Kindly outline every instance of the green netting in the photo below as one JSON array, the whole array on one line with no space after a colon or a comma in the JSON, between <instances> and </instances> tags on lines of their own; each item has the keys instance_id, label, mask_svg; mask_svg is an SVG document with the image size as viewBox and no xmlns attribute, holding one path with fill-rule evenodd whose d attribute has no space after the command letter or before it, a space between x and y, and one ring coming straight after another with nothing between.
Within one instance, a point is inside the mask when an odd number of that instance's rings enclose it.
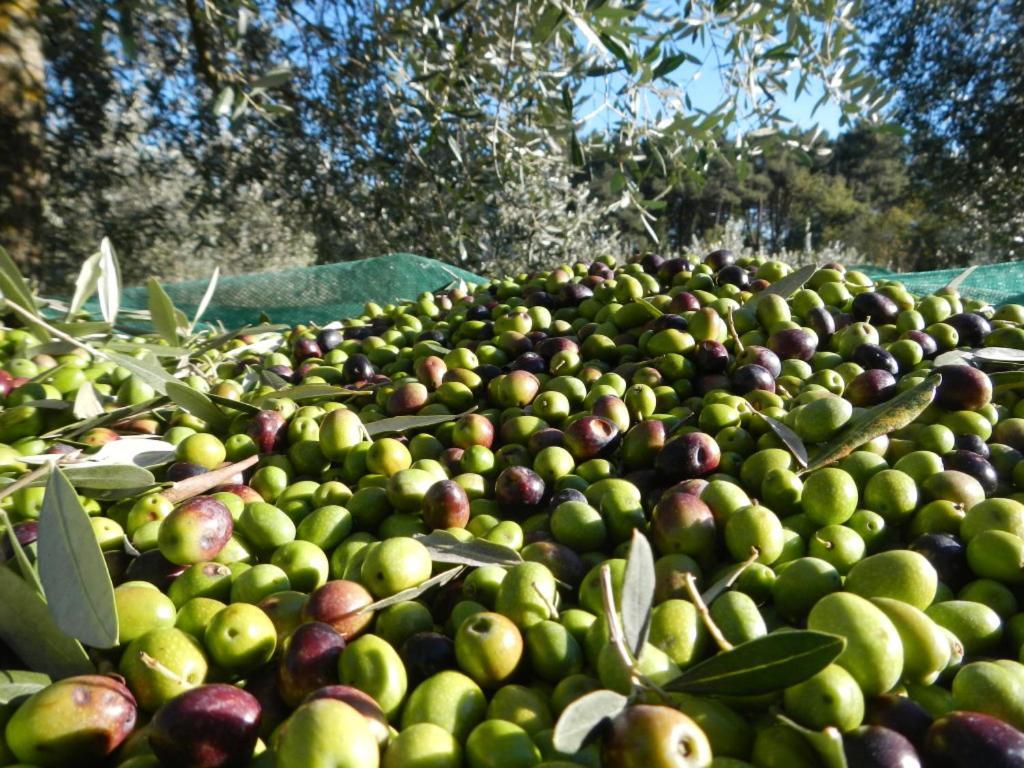
<instances>
[{"instance_id":1,"label":"green netting","mask_svg":"<svg viewBox=\"0 0 1024 768\"><path fill-rule=\"evenodd\" d=\"M321 324L360 314L366 301L386 303L415 298L424 291L437 291L457 280L481 283L486 280L462 269L408 253L397 254L335 264L220 278L211 302L203 317L203 322L220 323L230 329L257 322L263 313L273 322L292 324L315 322ZM176 307L192 317L208 286L208 279L165 285L166 289ZM149 303L145 286L124 289L121 307L128 309L146 309Z\"/></svg>"},{"instance_id":2,"label":"green netting","mask_svg":"<svg viewBox=\"0 0 1024 768\"><path fill-rule=\"evenodd\" d=\"M415 298L424 291L436 291L456 280L481 283L487 280L462 269L406 252L358 261L222 278L203 318L205 322L219 322L230 329L257 322L263 314L272 321L291 324L314 322L321 324L359 314L367 300L382 303ZM976 269L959 288L963 295L997 304L1024 303L1024 261L982 266ZM964 270L954 269L912 273L898 273L874 266L860 266L873 279L898 279L915 293L929 293L946 285ZM193 315L207 287L207 279L165 285L175 305L189 317ZM144 286L124 290L121 305L127 309L146 309L148 298Z\"/></svg>"},{"instance_id":3,"label":"green netting","mask_svg":"<svg viewBox=\"0 0 1024 768\"><path fill-rule=\"evenodd\" d=\"M994 305L1010 303L1024 303L1024 261L985 265L977 267L959 287L960 293L966 297L986 301ZM921 294L930 293L946 285L963 272L964 268L908 273L898 273L882 268L868 265L856 267L874 279L886 279L899 280L913 293Z\"/></svg>"}]
</instances>

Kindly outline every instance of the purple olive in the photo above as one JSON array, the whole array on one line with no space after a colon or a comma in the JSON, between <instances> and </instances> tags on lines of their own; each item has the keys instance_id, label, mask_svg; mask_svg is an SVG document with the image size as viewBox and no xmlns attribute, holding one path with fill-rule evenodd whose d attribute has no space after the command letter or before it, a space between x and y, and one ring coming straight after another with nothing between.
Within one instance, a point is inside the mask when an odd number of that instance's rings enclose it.
<instances>
[{"instance_id":1,"label":"purple olive","mask_svg":"<svg viewBox=\"0 0 1024 768\"><path fill-rule=\"evenodd\" d=\"M843 748L849 768L920 768L921 762L913 745L906 737L896 731L877 725L870 725L857 728L843 735Z\"/></svg>"},{"instance_id":2,"label":"purple olive","mask_svg":"<svg viewBox=\"0 0 1024 768\"><path fill-rule=\"evenodd\" d=\"M578 352L579 348L578 344L572 339L565 337L550 337L540 342L536 347L536 352L549 361L553 356L559 352L565 351Z\"/></svg>"},{"instance_id":3,"label":"purple olive","mask_svg":"<svg viewBox=\"0 0 1024 768\"><path fill-rule=\"evenodd\" d=\"M897 392L896 377L887 370L879 369L865 370L852 379L844 392L844 397L853 405L857 407L869 407L891 399Z\"/></svg>"},{"instance_id":4,"label":"purple olive","mask_svg":"<svg viewBox=\"0 0 1024 768\"><path fill-rule=\"evenodd\" d=\"M806 325L814 331L822 342L827 342L835 332L836 328L836 323L832 314L825 307L813 307L807 312L806 319Z\"/></svg>"},{"instance_id":5,"label":"purple olive","mask_svg":"<svg viewBox=\"0 0 1024 768\"><path fill-rule=\"evenodd\" d=\"M209 470L205 467L198 464L181 461L170 464L165 471L165 479L171 482L179 482L186 479L204 474Z\"/></svg>"},{"instance_id":6,"label":"purple olive","mask_svg":"<svg viewBox=\"0 0 1024 768\"><path fill-rule=\"evenodd\" d=\"M851 359L866 370L884 370L895 376L899 374L899 365L893 355L879 345L870 343L865 343L858 346L852 354Z\"/></svg>"},{"instance_id":7,"label":"purple olive","mask_svg":"<svg viewBox=\"0 0 1024 768\"><path fill-rule=\"evenodd\" d=\"M152 584L165 593L171 583L186 570L187 566L175 564L164 557L158 549L154 549L144 552L131 560L124 574L125 581L143 581Z\"/></svg>"},{"instance_id":8,"label":"purple olive","mask_svg":"<svg viewBox=\"0 0 1024 768\"><path fill-rule=\"evenodd\" d=\"M730 361L730 354L723 344L712 340L707 340L698 343L694 352L694 362L701 373L722 373L728 368Z\"/></svg>"},{"instance_id":9,"label":"purple olive","mask_svg":"<svg viewBox=\"0 0 1024 768\"><path fill-rule=\"evenodd\" d=\"M742 365L733 371L731 377L732 389L740 395L755 390L761 390L771 392L775 392L776 387L774 378L766 368L756 364Z\"/></svg>"},{"instance_id":10,"label":"purple olive","mask_svg":"<svg viewBox=\"0 0 1024 768\"><path fill-rule=\"evenodd\" d=\"M185 691L166 704L156 713L149 726L149 744L162 764L188 768L233 768L249 765L260 729L261 705L253 695L235 686L224 684L207 684Z\"/></svg>"},{"instance_id":11,"label":"purple olive","mask_svg":"<svg viewBox=\"0 0 1024 768\"><path fill-rule=\"evenodd\" d=\"M585 300L593 297L593 291L588 287L579 283L568 283L561 286L559 290L559 297L561 305L565 307L575 306Z\"/></svg>"},{"instance_id":12,"label":"purple olive","mask_svg":"<svg viewBox=\"0 0 1024 768\"><path fill-rule=\"evenodd\" d=\"M442 529L454 527L462 528L468 523L470 516L470 502L466 491L457 483L451 480L442 480L433 484L427 491L422 500L422 514L424 523L431 529Z\"/></svg>"},{"instance_id":13,"label":"purple olive","mask_svg":"<svg viewBox=\"0 0 1024 768\"><path fill-rule=\"evenodd\" d=\"M907 547L926 558L935 569L941 581L956 591L972 577L966 557L966 547L958 537L945 533L926 533L917 537Z\"/></svg>"},{"instance_id":14,"label":"purple olive","mask_svg":"<svg viewBox=\"0 0 1024 768\"><path fill-rule=\"evenodd\" d=\"M995 469L989 461L976 453L965 450L957 449L942 455L943 467L947 470L957 470L965 473L975 478L980 484L987 495L992 495L998 487L999 480Z\"/></svg>"},{"instance_id":15,"label":"purple olive","mask_svg":"<svg viewBox=\"0 0 1024 768\"><path fill-rule=\"evenodd\" d=\"M955 444L956 448L976 454L987 459L990 455L990 450L988 445L983 438L978 435L971 433L963 433L955 435Z\"/></svg>"},{"instance_id":16,"label":"purple olive","mask_svg":"<svg viewBox=\"0 0 1024 768\"><path fill-rule=\"evenodd\" d=\"M950 410L976 410L988 404L992 396L992 381L984 372L966 365L945 365L934 369L934 373L941 375L942 379L936 391L935 401L940 407Z\"/></svg>"},{"instance_id":17,"label":"purple olive","mask_svg":"<svg viewBox=\"0 0 1024 768\"><path fill-rule=\"evenodd\" d=\"M1024 764L1024 733L995 717L975 712L951 712L935 721L928 732L923 749L925 764L932 768L1019 768Z\"/></svg>"},{"instance_id":18,"label":"purple olive","mask_svg":"<svg viewBox=\"0 0 1024 768\"><path fill-rule=\"evenodd\" d=\"M620 441L620 429L610 420L598 416L588 415L575 420L564 429L564 438L566 447L578 462L609 455L616 449Z\"/></svg>"},{"instance_id":19,"label":"purple olive","mask_svg":"<svg viewBox=\"0 0 1024 768\"><path fill-rule=\"evenodd\" d=\"M736 365L758 365L769 371L773 378L777 378L781 373L781 362L778 356L771 350L765 347L756 345L749 345L744 348L743 352L739 353L736 359Z\"/></svg>"},{"instance_id":20,"label":"purple olive","mask_svg":"<svg viewBox=\"0 0 1024 768\"><path fill-rule=\"evenodd\" d=\"M322 352L318 344L314 339L304 338L299 338L294 343L292 349L293 357L297 363L312 358L318 358L322 357Z\"/></svg>"},{"instance_id":21,"label":"purple olive","mask_svg":"<svg viewBox=\"0 0 1024 768\"><path fill-rule=\"evenodd\" d=\"M510 466L502 471L498 476L495 482L495 498L502 510L509 513L521 515L526 515L535 510L542 504L545 492L545 485L543 480L536 472L524 466Z\"/></svg>"},{"instance_id":22,"label":"purple olive","mask_svg":"<svg viewBox=\"0 0 1024 768\"><path fill-rule=\"evenodd\" d=\"M683 291L675 295L672 299L667 308L669 313L678 313L690 311L696 311L700 309L700 302L695 295L687 291Z\"/></svg>"},{"instance_id":23,"label":"purple olive","mask_svg":"<svg viewBox=\"0 0 1024 768\"><path fill-rule=\"evenodd\" d=\"M376 372L371 362L365 355L357 353L352 355L344 361L342 368L342 378L343 382L351 384L357 382L370 380Z\"/></svg>"},{"instance_id":24,"label":"purple olive","mask_svg":"<svg viewBox=\"0 0 1024 768\"><path fill-rule=\"evenodd\" d=\"M273 410L263 410L253 415L245 431L247 435L253 439L261 453L271 453L283 450L286 438L287 428L287 423L283 414Z\"/></svg>"},{"instance_id":25,"label":"purple olive","mask_svg":"<svg viewBox=\"0 0 1024 768\"><path fill-rule=\"evenodd\" d=\"M899 313L899 307L893 300L884 294L873 291L866 291L855 296L852 302L852 309L854 317L859 321L865 321L869 319L875 325L894 323Z\"/></svg>"},{"instance_id":26,"label":"purple olive","mask_svg":"<svg viewBox=\"0 0 1024 768\"><path fill-rule=\"evenodd\" d=\"M285 641L282 654L279 661L277 679L279 692L286 703L293 707L298 706L307 695L316 690L337 681L339 657L346 645L345 639L331 625L321 622L311 622L300 625Z\"/></svg>"},{"instance_id":27,"label":"purple olive","mask_svg":"<svg viewBox=\"0 0 1024 768\"><path fill-rule=\"evenodd\" d=\"M938 351L938 346L936 341L930 334L917 330L908 330L900 335L900 339L903 339L915 341L921 348L925 359L930 359L936 355Z\"/></svg>"},{"instance_id":28,"label":"purple olive","mask_svg":"<svg viewBox=\"0 0 1024 768\"><path fill-rule=\"evenodd\" d=\"M791 359L810 360L816 350L817 344L815 340L807 330L801 328L780 330L772 334L769 340L769 348L782 359Z\"/></svg>"},{"instance_id":29,"label":"purple olive","mask_svg":"<svg viewBox=\"0 0 1024 768\"><path fill-rule=\"evenodd\" d=\"M666 443L664 447L655 460L655 467L661 475L667 479L676 481L705 476L715 471L719 464L721 456L720 448L712 436L699 432L690 432L682 435Z\"/></svg>"},{"instance_id":30,"label":"purple olive","mask_svg":"<svg viewBox=\"0 0 1024 768\"><path fill-rule=\"evenodd\" d=\"M650 329L654 331L658 331L670 329L684 331L688 329L689 325L688 321L679 314L675 314L670 312L660 316L650 323Z\"/></svg>"},{"instance_id":31,"label":"purple olive","mask_svg":"<svg viewBox=\"0 0 1024 768\"><path fill-rule=\"evenodd\" d=\"M750 274L742 267L735 264L731 264L724 267L717 272L715 276L716 280L719 285L729 284L745 290L750 285Z\"/></svg>"},{"instance_id":32,"label":"purple olive","mask_svg":"<svg viewBox=\"0 0 1024 768\"><path fill-rule=\"evenodd\" d=\"M713 271L718 271L729 265L734 264L735 257L732 251L727 249L720 249L710 252L703 260L704 264L711 267Z\"/></svg>"},{"instance_id":33,"label":"purple olive","mask_svg":"<svg viewBox=\"0 0 1024 768\"><path fill-rule=\"evenodd\" d=\"M918 749L922 746L933 719L923 707L909 697L895 694L883 694L870 698L866 703L865 724L881 726L900 733Z\"/></svg>"},{"instance_id":34,"label":"purple olive","mask_svg":"<svg viewBox=\"0 0 1024 768\"><path fill-rule=\"evenodd\" d=\"M987 319L978 314L970 312L955 314L945 320L946 324L951 325L957 332L960 344L972 347L979 347L983 345L986 338L991 331L991 326Z\"/></svg>"},{"instance_id":35,"label":"purple olive","mask_svg":"<svg viewBox=\"0 0 1024 768\"><path fill-rule=\"evenodd\" d=\"M586 573L586 567L582 559L570 548L565 545L552 541L538 541L523 548L522 555L525 560L544 564L558 580L576 589Z\"/></svg>"},{"instance_id":36,"label":"purple olive","mask_svg":"<svg viewBox=\"0 0 1024 768\"><path fill-rule=\"evenodd\" d=\"M685 554L705 561L714 554L717 536L715 519L709 507L697 497L687 493L675 493L662 497L652 513L651 536L656 550L661 554Z\"/></svg>"},{"instance_id":37,"label":"purple olive","mask_svg":"<svg viewBox=\"0 0 1024 768\"><path fill-rule=\"evenodd\" d=\"M403 643L400 653L408 674L410 687L439 672L456 666L455 650L453 640L444 634L432 632L420 632L412 635Z\"/></svg>"},{"instance_id":38,"label":"purple olive","mask_svg":"<svg viewBox=\"0 0 1024 768\"><path fill-rule=\"evenodd\" d=\"M269 366L266 370L276 375L288 382L294 382L297 378L295 372L292 367L282 364Z\"/></svg>"}]
</instances>

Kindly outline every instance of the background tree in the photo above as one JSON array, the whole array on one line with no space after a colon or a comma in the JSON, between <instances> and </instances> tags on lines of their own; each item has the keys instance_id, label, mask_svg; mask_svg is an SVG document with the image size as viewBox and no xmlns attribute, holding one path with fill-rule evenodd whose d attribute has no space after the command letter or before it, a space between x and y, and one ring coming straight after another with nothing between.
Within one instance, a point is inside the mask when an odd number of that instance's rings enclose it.
<instances>
[{"instance_id":1,"label":"background tree","mask_svg":"<svg viewBox=\"0 0 1024 768\"><path fill-rule=\"evenodd\" d=\"M519 253L525 241L536 259L541 242L552 246L552 255L591 246L609 212L577 203L589 147L601 146L618 197L650 242L661 201L648 199L635 167L645 147L658 147L665 188L702 177L729 125L770 127L782 121L776 98L782 90L819 83L850 113L870 112L881 104L857 54L852 3L815 0L644 2L565 0L398 0L383 4L365 0L186 0L182 3L46 0L37 16L46 62L45 220L4 236L74 264L107 232L126 256L128 280L152 273L176 275L213 256L235 271L292 262L329 261L408 248L482 269ZM528 202L523 180L570 179L570 186L553 182L548 206L566 219L566 243L498 234ZM689 105L685 85L699 72L721 82L722 103L703 113ZM51 264L38 275L56 287L72 274Z\"/></svg>"},{"instance_id":2,"label":"background tree","mask_svg":"<svg viewBox=\"0 0 1024 768\"><path fill-rule=\"evenodd\" d=\"M1024 180L1021 164L1024 153L1024 0L872 0L865 5L864 27L876 33L869 54L883 81L897 93L892 116L907 129L914 178L926 208L913 234L926 264L937 265L949 260L992 260L1018 258L1024 253Z\"/></svg>"}]
</instances>

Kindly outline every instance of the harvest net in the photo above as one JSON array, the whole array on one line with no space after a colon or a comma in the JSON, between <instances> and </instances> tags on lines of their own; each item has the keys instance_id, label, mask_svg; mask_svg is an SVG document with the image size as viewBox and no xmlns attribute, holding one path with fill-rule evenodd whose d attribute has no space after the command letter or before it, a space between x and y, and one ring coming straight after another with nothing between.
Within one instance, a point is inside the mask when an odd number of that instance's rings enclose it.
<instances>
[{"instance_id":1,"label":"harvest net","mask_svg":"<svg viewBox=\"0 0 1024 768\"><path fill-rule=\"evenodd\" d=\"M415 298L424 291L437 291L454 282L483 283L486 279L459 268L407 252L350 262L221 278L209 307L203 317L204 321L235 328L259 321L263 315L273 322L292 324L315 322L321 324L362 313L365 302L388 303ZM959 287L963 295L997 304L1024 303L1024 261L980 266ZM910 273L897 273L878 267L858 267L875 280L900 280L914 293L927 294L945 286L964 269L955 269ZM171 284L164 286L176 306L191 318L209 284L206 279ZM131 309L146 309L148 300L146 288L125 288L121 306Z\"/></svg>"}]
</instances>

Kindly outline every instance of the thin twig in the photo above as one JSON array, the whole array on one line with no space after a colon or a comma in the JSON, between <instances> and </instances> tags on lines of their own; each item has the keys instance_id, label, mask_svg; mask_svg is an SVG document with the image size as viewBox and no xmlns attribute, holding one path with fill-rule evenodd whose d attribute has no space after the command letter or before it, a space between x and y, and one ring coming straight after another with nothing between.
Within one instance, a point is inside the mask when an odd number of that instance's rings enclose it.
<instances>
[{"instance_id":1,"label":"thin twig","mask_svg":"<svg viewBox=\"0 0 1024 768\"><path fill-rule=\"evenodd\" d=\"M697 587L696 580L691 573L685 573L684 578L689 596L696 608L700 617L720 649L725 651L730 650L734 647L724 636L713 620L707 606L704 602Z\"/></svg>"}]
</instances>

